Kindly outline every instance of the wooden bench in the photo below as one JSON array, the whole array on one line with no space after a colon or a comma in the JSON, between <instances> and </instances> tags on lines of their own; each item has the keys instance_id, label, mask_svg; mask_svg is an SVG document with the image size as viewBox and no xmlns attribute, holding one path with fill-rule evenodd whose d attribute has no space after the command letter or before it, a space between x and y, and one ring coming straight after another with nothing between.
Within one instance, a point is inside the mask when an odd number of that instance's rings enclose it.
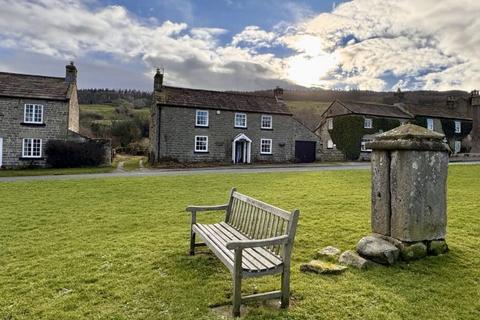
<instances>
[{"instance_id":1,"label":"wooden bench","mask_svg":"<svg viewBox=\"0 0 480 320\"><path fill-rule=\"evenodd\" d=\"M237 192L234 187L231 192L230 198L227 204L216 206L190 206L186 209L191 215L190 255L194 255L196 246L208 246L230 271L233 278L233 317L239 316L241 303L256 300L262 300L280 298L282 308L288 308L290 290L289 286L291 253L299 215L299 210L295 210L290 213L286 211ZM241 297L241 278L255 277L282 273L281 282L281 290ZM226 211L225 221L213 224L203 224L197 223L196 214L201 211L221 211ZM197 234L204 242L199 244L194 241Z\"/></svg>"}]
</instances>

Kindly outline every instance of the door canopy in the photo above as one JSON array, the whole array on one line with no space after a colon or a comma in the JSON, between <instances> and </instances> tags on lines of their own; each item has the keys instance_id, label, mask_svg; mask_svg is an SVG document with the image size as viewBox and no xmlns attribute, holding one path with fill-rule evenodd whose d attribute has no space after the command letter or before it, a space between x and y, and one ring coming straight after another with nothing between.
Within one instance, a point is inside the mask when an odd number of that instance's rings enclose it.
<instances>
[{"instance_id":1,"label":"door canopy","mask_svg":"<svg viewBox=\"0 0 480 320\"><path fill-rule=\"evenodd\" d=\"M236 147L237 149L236 143L239 142L244 142L242 148L243 146L243 154L242 161L240 162L246 163L250 163L251 161L251 144L252 140L242 133L240 134L239 134L233 139L232 144L232 161L233 163L237 163L236 154Z\"/></svg>"}]
</instances>

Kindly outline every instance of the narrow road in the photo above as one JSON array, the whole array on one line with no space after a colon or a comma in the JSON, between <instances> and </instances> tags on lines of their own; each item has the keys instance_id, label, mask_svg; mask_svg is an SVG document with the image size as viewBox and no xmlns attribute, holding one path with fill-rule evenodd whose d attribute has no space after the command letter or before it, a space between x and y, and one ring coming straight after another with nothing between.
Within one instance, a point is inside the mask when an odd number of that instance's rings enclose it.
<instances>
[{"instance_id":1,"label":"narrow road","mask_svg":"<svg viewBox=\"0 0 480 320\"><path fill-rule=\"evenodd\" d=\"M0 182L32 181L39 180L63 180L80 179L103 178L126 177L168 176L178 176L204 174L236 174L259 173L296 172L334 171L343 170L366 170L370 169L370 162L347 162L339 164L327 164L323 163L305 164L270 165L252 166L248 165L242 166L233 166L202 168L176 169L150 169L144 168L134 171L114 171L110 173L83 174L67 175L24 176L18 177L0 177ZM449 165L478 165L480 162L454 162Z\"/></svg>"},{"instance_id":2,"label":"narrow road","mask_svg":"<svg viewBox=\"0 0 480 320\"><path fill-rule=\"evenodd\" d=\"M80 179L101 178L124 177L164 176L176 176L200 174L235 174L281 172L302 172L325 171L341 170L366 169L370 168L370 162L350 162L352 163L332 164L300 164L272 165L252 166L248 165L244 166L228 166L222 167L200 168L174 169L152 169L142 168L141 170L129 171L121 171L117 170L110 173L80 174L66 175L23 176L15 177L0 177L0 182L30 181L39 180L61 180Z\"/></svg>"}]
</instances>

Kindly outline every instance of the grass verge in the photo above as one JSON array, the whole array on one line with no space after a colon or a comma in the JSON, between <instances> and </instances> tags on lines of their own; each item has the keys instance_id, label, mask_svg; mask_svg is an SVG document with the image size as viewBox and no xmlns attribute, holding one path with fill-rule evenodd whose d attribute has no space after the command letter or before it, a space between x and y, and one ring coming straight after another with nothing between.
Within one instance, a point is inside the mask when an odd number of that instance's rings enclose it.
<instances>
[{"instance_id":1,"label":"grass verge","mask_svg":"<svg viewBox=\"0 0 480 320\"><path fill-rule=\"evenodd\" d=\"M57 169L47 168L25 169L5 169L0 170L0 177L30 176L55 175L61 175L82 174L105 173L111 172L115 169L112 167L88 167L84 168L67 168Z\"/></svg>"}]
</instances>

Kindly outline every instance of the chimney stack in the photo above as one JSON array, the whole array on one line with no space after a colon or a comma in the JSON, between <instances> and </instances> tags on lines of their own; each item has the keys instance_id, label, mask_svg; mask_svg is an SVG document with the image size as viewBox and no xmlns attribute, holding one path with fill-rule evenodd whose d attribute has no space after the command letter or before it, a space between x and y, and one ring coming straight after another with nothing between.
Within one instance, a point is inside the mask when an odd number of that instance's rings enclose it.
<instances>
[{"instance_id":1,"label":"chimney stack","mask_svg":"<svg viewBox=\"0 0 480 320\"><path fill-rule=\"evenodd\" d=\"M69 65L66 65L66 71L65 82L69 84L73 84L76 83L77 79L77 70L75 66L73 61L71 61Z\"/></svg>"},{"instance_id":2,"label":"chimney stack","mask_svg":"<svg viewBox=\"0 0 480 320\"><path fill-rule=\"evenodd\" d=\"M456 99L454 96L447 96L447 100L446 103L449 108L453 108L455 107Z\"/></svg>"},{"instance_id":3,"label":"chimney stack","mask_svg":"<svg viewBox=\"0 0 480 320\"><path fill-rule=\"evenodd\" d=\"M274 92L274 97L278 100L283 100L283 92L284 90L278 86L273 90Z\"/></svg>"},{"instance_id":4,"label":"chimney stack","mask_svg":"<svg viewBox=\"0 0 480 320\"><path fill-rule=\"evenodd\" d=\"M163 74L163 69L161 72L160 68L157 68L156 75L155 73L154 80L154 91L160 91L162 90L164 73Z\"/></svg>"},{"instance_id":5,"label":"chimney stack","mask_svg":"<svg viewBox=\"0 0 480 320\"><path fill-rule=\"evenodd\" d=\"M472 129L471 133L472 143L471 153L480 153L480 96L478 90L473 90L470 97L472 112Z\"/></svg>"},{"instance_id":6,"label":"chimney stack","mask_svg":"<svg viewBox=\"0 0 480 320\"><path fill-rule=\"evenodd\" d=\"M400 87L398 87L396 93L395 91L394 95L396 102L404 102L404 94L401 90Z\"/></svg>"}]
</instances>

